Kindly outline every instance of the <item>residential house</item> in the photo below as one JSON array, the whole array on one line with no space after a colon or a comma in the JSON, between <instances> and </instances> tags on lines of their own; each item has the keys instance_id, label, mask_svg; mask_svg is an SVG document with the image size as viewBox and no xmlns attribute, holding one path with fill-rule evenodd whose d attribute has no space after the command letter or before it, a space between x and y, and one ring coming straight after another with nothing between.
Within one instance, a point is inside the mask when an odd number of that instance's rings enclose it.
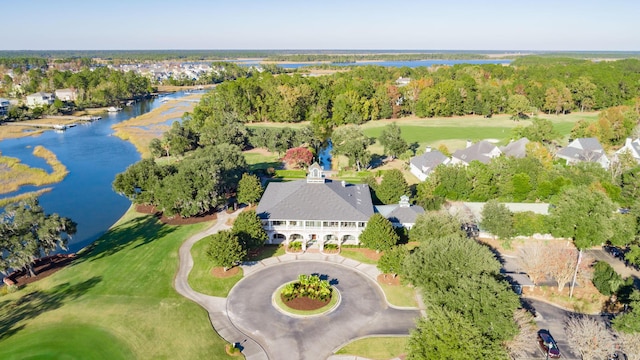
<instances>
[{"instance_id":1,"label":"residential house","mask_svg":"<svg viewBox=\"0 0 640 360\"><path fill-rule=\"evenodd\" d=\"M402 195L398 204L382 205L376 206L376 211L391 221L392 225L397 228L400 227L404 227L408 229L411 229L415 223L418 216L426 211L420 206L414 205L410 205L408 196Z\"/></svg>"},{"instance_id":2,"label":"residential house","mask_svg":"<svg viewBox=\"0 0 640 360\"><path fill-rule=\"evenodd\" d=\"M448 164L452 160L437 150L432 150L432 147L427 147L424 153L418 156L412 157L410 161L410 172L414 175L421 181L425 181L433 170L440 164Z\"/></svg>"},{"instance_id":3,"label":"residential house","mask_svg":"<svg viewBox=\"0 0 640 360\"><path fill-rule=\"evenodd\" d=\"M10 103L9 100L1 98L0 99L0 117L6 116L10 107Z\"/></svg>"},{"instance_id":4,"label":"residential house","mask_svg":"<svg viewBox=\"0 0 640 360\"><path fill-rule=\"evenodd\" d=\"M526 146L530 141L526 138L522 138L515 141L512 140L508 145L501 147L500 146L500 150L504 155L509 156L516 158L524 158L526 155Z\"/></svg>"},{"instance_id":5,"label":"residential house","mask_svg":"<svg viewBox=\"0 0 640 360\"><path fill-rule=\"evenodd\" d=\"M452 155L451 164L460 164L469 165L473 161L480 161L481 163L488 164L492 159L501 155L502 153L498 147L487 141L484 140L474 144L467 140L467 148L460 150L456 150Z\"/></svg>"},{"instance_id":6,"label":"residential house","mask_svg":"<svg viewBox=\"0 0 640 360\"><path fill-rule=\"evenodd\" d=\"M635 162L640 162L640 138L634 139L631 138L627 138L623 147L617 151L616 152L616 156L619 156L620 154L627 153L631 155L637 161Z\"/></svg>"},{"instance_id":7,"label":"residential house","mask_svg":"<svg viewBox=\"0 0 640 360\"><path fill-rule=\"evenodd\" d=\"M27 94L26 100L27 98L27 107L35 107L54 104L55 96L51 93L40 92L28 95Z\"/></svg>"},{"instance_id":8,"label":"residential house","mask_svg":"<svg viewBox=\"0 0 640 360\"><path fill-rule=\"evenodd\" d=\"M55 98L59 99L63 101L76 101L78 93L76 89L68 88L64 89L59 89L55 90Z\"/></svg>"},{"instance_id":9,"label":"residential house","mask_svg":"<svg viewBox=\"0 0 640 360\"><path fill-rule=\"evenodd\" d=\"M287 182L272 182L268 185L256 210L268 235L268 244L287 243L301 240L303 249L316 244L321 250L326 243L359 245L359 236L366 226L369 219L374 213L374 209L368 185L364 184L351 184L327 180L320 166L316 163L309 167L309 172L306 180Z\"/></svg>"},{"instance_id":10,"label":"residential house","mask_svg":"<svg viewBox=\"0 0 640 360\"><path fill-rule=\"evenodd\" d=\"M603 168L607 169L610 165L610 161L601 145L596 138L579 138L572 141L567 147L563 148L557 152L556 157L567 160L567 164L574 164L580 162L592 162L600 164Z\"/></svg>"}]
</instances>

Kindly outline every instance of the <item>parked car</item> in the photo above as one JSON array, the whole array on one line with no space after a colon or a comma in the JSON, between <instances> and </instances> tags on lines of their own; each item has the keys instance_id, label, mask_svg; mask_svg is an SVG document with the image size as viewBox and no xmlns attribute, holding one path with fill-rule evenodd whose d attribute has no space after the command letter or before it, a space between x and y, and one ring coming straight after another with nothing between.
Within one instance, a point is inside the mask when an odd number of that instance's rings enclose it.
<instances>
[{"instance_id":1,"label":"parked car","mask_svg":"<svg viewBox=\"0 0 640 360\"><path fill-rule=\"evenodd\" d=\"M538 331L538 342L541 349L545 355L549 358L560 358L561 354L559 349L555 341L548 330L542 329Z\"/></svg>"}]
</instances>

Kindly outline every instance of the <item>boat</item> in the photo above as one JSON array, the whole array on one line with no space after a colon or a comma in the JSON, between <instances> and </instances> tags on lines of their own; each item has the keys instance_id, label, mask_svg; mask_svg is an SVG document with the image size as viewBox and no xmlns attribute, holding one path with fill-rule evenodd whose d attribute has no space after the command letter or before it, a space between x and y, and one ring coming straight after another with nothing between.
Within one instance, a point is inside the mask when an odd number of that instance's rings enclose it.
<instances>
[{"instance_id":1,"label":"boat","mask_svg":"<svg viewBox=\"0 0 640 360\"><path fill-rule=\"evenodd\" d=\"M129 100L128 102L127 100L126 106L132 106L135 102L135 100Z\"/></svg>"},{"instance_id":2,"label":"boat","mask_svg":"<svg viewBox=\"0 0 640 360\"><path fill-rule=\"evenodd\" d=\"M117 107L112 106L107 109L108 112L117 112L122 110L122 108L118 107Z\"/></svg>"},{"instance_id":3,"label":"boat","mask_svg":"<svg viewBox=\"0 0 640 360\"><path fill-rule=\"evenodd\" d=\"M169 99L166 97L164 97L160 99L160 103L161 102L163 103L168 101Z\"/></svg>"}]
</instances>

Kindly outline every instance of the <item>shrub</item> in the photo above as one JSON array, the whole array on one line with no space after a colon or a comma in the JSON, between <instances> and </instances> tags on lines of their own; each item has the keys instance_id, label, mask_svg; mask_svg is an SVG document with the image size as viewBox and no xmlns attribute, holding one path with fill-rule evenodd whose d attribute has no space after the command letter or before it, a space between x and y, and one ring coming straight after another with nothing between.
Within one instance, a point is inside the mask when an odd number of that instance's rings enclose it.
<instances>
[{"instance_id":1,"label":"shrub","mask_svg":"<svg viewBox=\"0 0 640 360\"><path fill-rule=\"evenodd\" d=\"M622 277L607 263L603 261L598 261L594 266L594 272L592 281L594 285L600 293L604 295L609 296L616 293L620 287L624 284Z\"/></svg>"},{"instance_id":2,"label":"shrub","mask_svg":"<svg viewBox=\"0 0 640 360\"><path fill-rule=\"evenodd\" d=\"M288 248L290 250L301 250L302 248L302 243L299 241L296 241L289 243Z\"/></svg>"},{"instance_id":3,"label":"shrub","mask_svg":"<svg viewBox=\"0 0 640 360\"><path fill-rule=\"evenodd\" d=\"M541 214L536 214L530 211L525 212L518 212L513 214L514 228L516 236L531 236L536 233L544 234L548 233L548 227L546 223L546 216Z\"/></svg>"},{"instance_id":4,"label":"shrub","mask_svg":"<svg viewBox=\"0 0 640 360\"><path fill-rule=\"evenodd\" d=\"M316 300L326 301L331 299L332 292L332 288L327 280L321 280L318 275L307 275L301 274L296 282L289 283L282 289L281 294L285 301L289 301L298 298L304 297Z\"/></svg>"},{"instance_id":5,"label":"shrub","mask_svg":"<svg viewBox=\"0 0 640 360\"><path fill-rule=\"evenodd\" d=\"M336 244L325 244L324 247L325 250L336 250L338 249L338 245Z\"/></svg>"}]
</instances>

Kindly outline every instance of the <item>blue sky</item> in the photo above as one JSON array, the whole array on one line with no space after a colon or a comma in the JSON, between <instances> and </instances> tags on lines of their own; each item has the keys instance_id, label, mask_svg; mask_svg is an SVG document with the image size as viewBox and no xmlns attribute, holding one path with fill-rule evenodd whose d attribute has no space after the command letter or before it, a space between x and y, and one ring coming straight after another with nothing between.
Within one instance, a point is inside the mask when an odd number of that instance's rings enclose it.
<instances>
[{"instance_id":1,"label":"blue sky","mask_svg":"<svg viewBox=\"0 0 640 360\"><path fill-rule=\"evenodd\" d=\"M640 51L640 28L637 23L640 12L640 0L510 0L454 0L424 1L334 0L323 1L191 0L170 1L164 0L111 0L105 1L83 0L2 0L0 4L1 31L0 50L101 49L397 49L488 50L613 50Z\"/></svg>"}]
</instances>

